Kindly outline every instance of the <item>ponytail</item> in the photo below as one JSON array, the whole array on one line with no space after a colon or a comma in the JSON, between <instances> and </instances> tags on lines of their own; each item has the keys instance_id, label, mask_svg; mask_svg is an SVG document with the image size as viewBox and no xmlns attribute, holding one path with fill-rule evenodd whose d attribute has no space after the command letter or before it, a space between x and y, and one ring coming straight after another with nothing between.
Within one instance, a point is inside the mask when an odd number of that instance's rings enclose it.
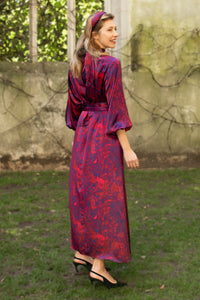
<instances>
[{"instance_id":1,"label":"ponytail","mask_svg":"<svg viewBox=\"0 0 200 300\"><path fill-rule=\"evenodd\" d=\"M98 33L101 28L102 28L103 24L103 22L110 19L114 19L113 15L109 13L105 13L99 20L94 27L93 29L92 26L92 20L95 14L90 15L87 20L86 22L86 26L84 32L80 37L77 43L77 45L71 62L70 67L72 74L75 78L80 78L83 67L83 61L87 51L89 53L94 57L98 57L102 55L105 55L107 53L102 53L102 50L99 45L97 45L94 41L92 36L92 32Z\"/></svg>"}]
</instances>

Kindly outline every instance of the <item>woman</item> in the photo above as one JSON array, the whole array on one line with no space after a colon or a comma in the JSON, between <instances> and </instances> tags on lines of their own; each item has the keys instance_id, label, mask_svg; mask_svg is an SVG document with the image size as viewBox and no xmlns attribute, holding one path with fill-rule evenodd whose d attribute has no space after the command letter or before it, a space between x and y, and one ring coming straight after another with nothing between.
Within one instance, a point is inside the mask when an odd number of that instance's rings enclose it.
<instances>
[{"instance_id":1,"label":"woman","mask_svg":"<svg viewBox=\"0 0 200 300\"><path fill-rule=\"evenodd\" d=\"M125 102L121 79L121 70L120 61L105 52L106 48L114 48L118 37L113 15L103 12L97 12L89 17L86 23L85 31L78 41L69 72L69 94L66 115L66 123L68 127L76 131L74 141L70 169L69 189L71 228L71 247L75 250L74 265L77 271L79 265L85 266L90 272L90 281L101 281L108 288L126 285L114 279L105 267L104 260L106 259L122 263L130 261L130 246L127 208L124 181L123 156L129 168L139 168L138 158L131 148L125 132L132 127Z\"/></svg>"}]
</instances>

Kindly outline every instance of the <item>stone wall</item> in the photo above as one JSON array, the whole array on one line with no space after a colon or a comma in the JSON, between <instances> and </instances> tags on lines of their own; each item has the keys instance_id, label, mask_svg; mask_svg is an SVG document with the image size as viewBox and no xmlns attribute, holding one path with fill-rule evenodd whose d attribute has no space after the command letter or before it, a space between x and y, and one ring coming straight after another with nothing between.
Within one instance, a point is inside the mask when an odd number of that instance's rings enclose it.
<instances>
[{"instance_id":1,"label":"stone wall","mask_svg":"<svg viewBox=\"0 0 200 300\"><path fill-rule=\"evenodd\" d=\"M0 146L1 168L17 169L33 167L38 168L42 165L55 165L60 161L67 166L71 150L73 133L66 128L64 119L67 100L67 89L68 63L14 63L0 62Z\"/></svg>"},{"instance_id":2,"label":"stone wall","mask_svg":"<svg viewBox=\"0 0 200 300\"><path fill-rule=\"evenodd\" d=\"M198 13L200 6L200 2L196 0L175 0L125 0L125 6L123 0L106 0L106 7L116 15L115 19L117 26L120 26L119 46L115 54L121 58L123 69L125 94L130 108L131 117L134 123L134 128L129 135L132 143L142 157L151 154L159 160L159 153L165 154L166 158L173 157L170 165L174 166L174 158L186 162L193 156L194 165L199 165L200 143L200 65L200 19ZM126 29L126 40L123 40L123 33ZM123 5L123 13L120 12Z\"/></svg>"},{"instance_id":3,"label":"stone wall","mask_svg":"<svg viewBox=\"0 0 200 300\"><path fill-rule=\"evenodd\" d=\"M67 83L68 63L10 63L0 62L0 69L0 148L1 170L8 169L22 169L26 170L33 169L37 170L45 168L64 169L68 167L71 153L73 137L73 131L66 127L64 118L67 100ZM129 111L134 127L128 134L132 145L139 155L142 167L195 166L200 166L199 151L200 142L199 125L199 85L200 73L194 72L179 86L161 88L150 73L123 68L123 83Z\"/></svg>"},{"instance_id":4,"label":"stone wall","mask_svg":"<svg viewBox=\"0 0 200 300\"><path fill-rule=\"evenodd\" d=\"M115 55L121 58L122 64L124 90L130 115L133 122L133 128L128 134L131 144L139 155L142 167L174 167L179 166L200 167L200 41L200 19L198 14L200 7L200 2L195 0L167 0L107 0L107 7L116 14L116 21L121 35ZM26 169L33 168L37 169L44 166L66 168L69 162L73 137L73 132L66 128L64 118L67 99L67 82L68 64L64 63L12 63L0 62L0 148L1 168L22 168Z\"/></svg>"}]
</instances>

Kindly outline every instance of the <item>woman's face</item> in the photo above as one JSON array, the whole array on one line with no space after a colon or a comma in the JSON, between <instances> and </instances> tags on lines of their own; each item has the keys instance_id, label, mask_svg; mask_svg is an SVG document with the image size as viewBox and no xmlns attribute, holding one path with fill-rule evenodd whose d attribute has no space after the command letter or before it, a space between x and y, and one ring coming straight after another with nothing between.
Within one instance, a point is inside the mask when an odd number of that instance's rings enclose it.
<instances>
[{"instance_id":1,"label":"woman's face","mask_svg":"<svg viewBox=\"0 0 200 300\"><path fill-rule=\"evenodd\" d=\"M118 36L117 30L115 25L114 20L105 20L102 27L98 33L93 32L93 38L98 45L103 49L110 48L114 48L116 44L116 40Z\"/></svg>"}]
</instances>

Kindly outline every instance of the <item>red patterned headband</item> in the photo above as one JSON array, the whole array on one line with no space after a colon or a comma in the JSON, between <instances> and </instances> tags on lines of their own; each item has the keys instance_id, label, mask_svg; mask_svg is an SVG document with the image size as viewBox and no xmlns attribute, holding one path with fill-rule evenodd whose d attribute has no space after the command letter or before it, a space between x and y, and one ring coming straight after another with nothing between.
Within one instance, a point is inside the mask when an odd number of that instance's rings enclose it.
<instances>
[{"instance_id":1,"label":"red patterned headband","mask_svg":"<svg viewBox=\"0 0 200 300\"><path fill-rule=\"evenodd\" d=\"M101 12L97 12L94 16L92 20L92 28L93 30L95 26L100 19L105 13L104 11L99 11Z\"/></svg>"}]
</instances>

